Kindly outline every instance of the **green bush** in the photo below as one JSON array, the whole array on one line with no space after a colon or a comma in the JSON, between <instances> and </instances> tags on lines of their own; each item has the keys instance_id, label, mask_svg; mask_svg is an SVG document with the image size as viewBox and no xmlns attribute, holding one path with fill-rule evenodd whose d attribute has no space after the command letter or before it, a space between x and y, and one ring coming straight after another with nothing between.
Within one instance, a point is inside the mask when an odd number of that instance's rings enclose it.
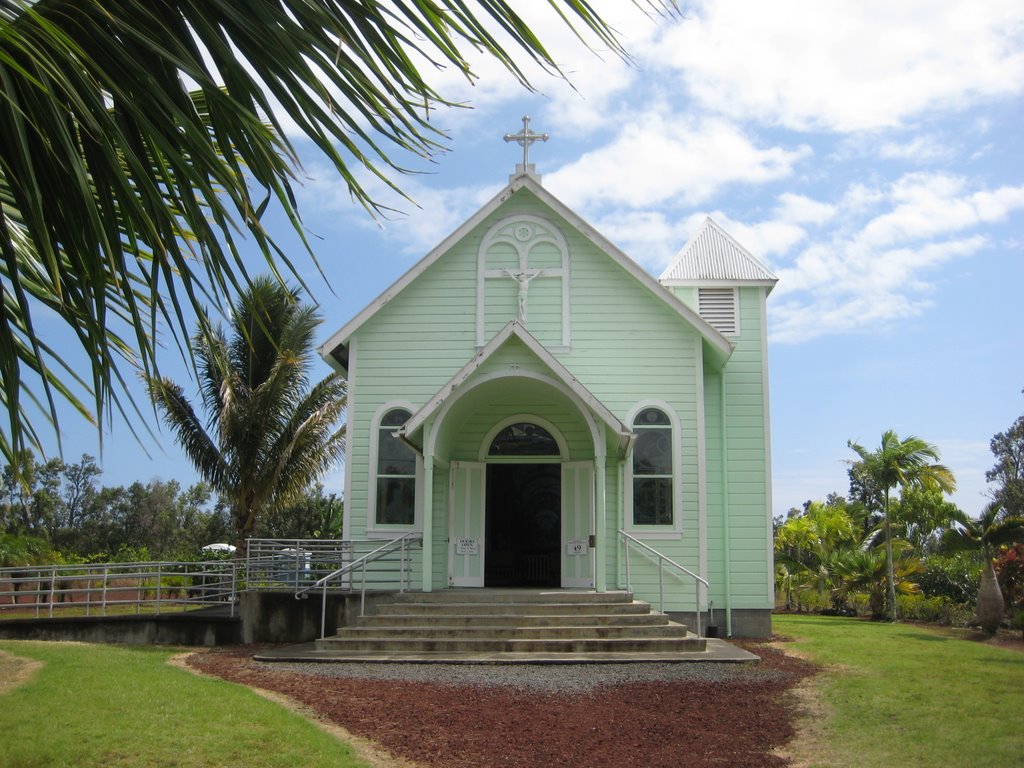
<instances>
[{"instance_id":1,"label":"green bush","mask_svg":"<svg viewBox=\"0 0 1024 768\"><path fill-rule=\"evenodd\" d=\"M897 595L898 614L901 620L951 626L965 626L969 625L974 615L974 611L971 605L956 602L944 596L929 596L921 594L913 595Z\"/></svg>"},{"instance_id":2,"label":"green bush","mask_svg":"<svg viewBox=\"0 0 1024 768\"><path fill-rule=\"evenodd\" d=\"M948 555L930 555L923 559L925 570L916 578L923 593L930 597L944 597L955 603L973 603L977 598L980 581L981 563L978 553L970 552L961 552Z\"/></svg>"}]
</instances>

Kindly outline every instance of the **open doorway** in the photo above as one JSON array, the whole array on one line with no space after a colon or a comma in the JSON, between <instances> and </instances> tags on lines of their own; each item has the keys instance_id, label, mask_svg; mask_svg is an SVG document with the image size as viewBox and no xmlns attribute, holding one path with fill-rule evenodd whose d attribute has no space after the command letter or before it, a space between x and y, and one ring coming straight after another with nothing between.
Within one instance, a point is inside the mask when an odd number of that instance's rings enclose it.
<instances>
[{"instance_id":1,"label":"open doorway","mask_svg":"<svg viewBox=\"0 0 1024 768\"><path fill-rule=\"evenodd\" d=\"M561 521L561 465L557 463L530 464L526 463L487 464L486 492L485 587L559 587L561 582L560 563Z\"/></svg>"}]
</instances>

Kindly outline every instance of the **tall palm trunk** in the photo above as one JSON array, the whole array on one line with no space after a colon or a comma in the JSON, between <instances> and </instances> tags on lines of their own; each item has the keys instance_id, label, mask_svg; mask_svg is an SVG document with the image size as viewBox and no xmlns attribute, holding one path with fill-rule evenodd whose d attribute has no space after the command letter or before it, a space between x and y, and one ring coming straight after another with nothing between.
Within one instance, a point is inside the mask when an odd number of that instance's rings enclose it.
<instances>
[{"instance_id":1,"label":"tall palm trunk","mask_svg":"<svg viewBox=\"0 0 1024 768\"><path fill-rule=\"evenodd\" d=\"M892 622L896 622L898 618L897 612L894 567L890 518L889 509L889 489L886 487L884 499L884 517L886 552L887 562L888 599L890 611L890 618Z\"/></svg>"}]
</instances>

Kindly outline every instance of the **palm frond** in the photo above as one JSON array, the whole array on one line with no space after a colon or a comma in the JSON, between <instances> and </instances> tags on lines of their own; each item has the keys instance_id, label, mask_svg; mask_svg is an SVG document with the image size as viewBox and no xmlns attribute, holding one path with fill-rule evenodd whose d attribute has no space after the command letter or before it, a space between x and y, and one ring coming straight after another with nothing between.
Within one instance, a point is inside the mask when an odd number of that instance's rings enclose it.
<instances>
[{"instance_id":1,"label":"palm frond","mask_svg":"<svg viewBox=\"0 0 1024 768\"><path fill-rule=\"evenodd\" d=\"M85 379L97 422L103 422L110 402L126 395L116 368L121 363L158 377L154 326L165 322L176 345L186 351L188 315L203 317L206 303L223 307L251 282L238 246L241 236L259 250L275 280L300 274L260 221L270 202L280 208L308 249L293 191L298 157L283 127L288 119L333 166L357 202L372 213L380 209L359 180L361 170L400 192L392 177L405 171L397 159L405 153L428 157L443 149L445 138L429 119L431 109L451 103L428 84L417 63L453 68L474 80L469 57L479 50L492 56L529 87L521 57L560 76L558 65L528 21L505 0L479 0L443 5L417 0L149 0L0 0L0 264L4 311L0 319L0 371L8 423L0 434L0 449L9 460L34 436L20 397L38 378L50 422L58 420L54 397L66 398L71 387L59 384L61 363L45 355L33 311L40 305L54 308L68 323L90 363ZM617 36L585 0L550 0L564 21L580 36L622 55ZM111 316L122 318L130 329L121 345L112 331ZM671 0L636 3L671 13Z\"/></svg>"}]
</instances>

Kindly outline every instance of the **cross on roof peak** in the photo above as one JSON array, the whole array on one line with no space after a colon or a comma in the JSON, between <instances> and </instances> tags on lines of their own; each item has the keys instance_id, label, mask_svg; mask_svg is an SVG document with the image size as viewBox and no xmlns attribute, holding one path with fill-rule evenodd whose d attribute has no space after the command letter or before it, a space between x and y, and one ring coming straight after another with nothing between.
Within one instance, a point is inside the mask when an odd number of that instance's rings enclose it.
<instances>
[{"instance_id":1,"label":"cross on roof peak","mask_svg":"<svg viewBox=\"0 0 1024 768\"><path fill-rule=\"evenodd\" d=\"M513 134L505 134L503 138L505 142L517 142L523 149L522 171L526 172L529 167L529 149L531 144L537 141L547 142L549 138L549 133L538 133L530 131L530 118L527 114L522 117L523 128L520 132ZM521 170L518 165L517 171Z\"/></svg>"}]
</instances>

